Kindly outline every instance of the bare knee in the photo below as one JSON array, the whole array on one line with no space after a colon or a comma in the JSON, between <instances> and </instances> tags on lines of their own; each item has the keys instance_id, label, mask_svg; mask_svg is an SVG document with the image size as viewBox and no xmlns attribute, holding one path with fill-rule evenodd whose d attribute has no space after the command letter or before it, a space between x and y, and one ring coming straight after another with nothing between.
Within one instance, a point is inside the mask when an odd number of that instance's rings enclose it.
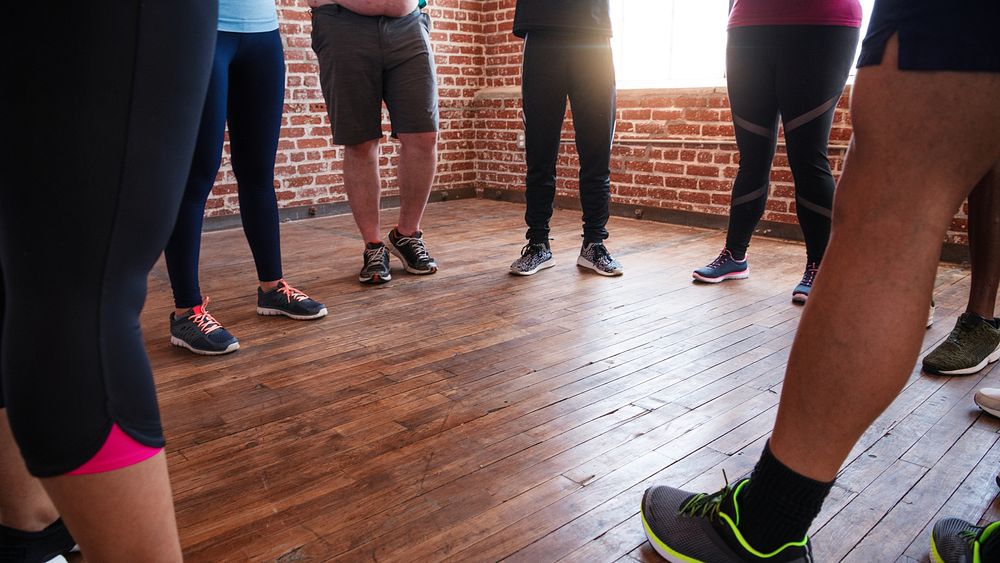
<instances>
[{"instance_id":1,"label":"bare knee","mask_svg":"<svg viewBox=\"0 0 1000 563\"><path fill-rule=\"evenodd\" d=\"M431 154L436 151L438 133L434 132L427 132L425 133L403 133L399 134L399 140L402 146L403 150L416 152L426 154Z\"/></svg>"},{"instance_id":2,"label":"bare knee","mask_svg":"<svg viewBox=\"0 0 1000 563\"><path fill-rule=\"evenodd\" d=\"M352 145L345 145L344 150L344 155L345 161L363 162L368 161L373 162L377 160L378 155L379 139L372 140Z\"/></svg>"}]
</instances>

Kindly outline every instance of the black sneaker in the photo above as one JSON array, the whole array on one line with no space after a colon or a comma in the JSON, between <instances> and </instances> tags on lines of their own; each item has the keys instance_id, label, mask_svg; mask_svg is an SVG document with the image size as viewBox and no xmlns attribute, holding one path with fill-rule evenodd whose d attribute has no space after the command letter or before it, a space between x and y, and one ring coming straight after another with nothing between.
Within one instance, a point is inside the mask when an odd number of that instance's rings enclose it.
<instances>
[{"instance_id":1,"label":"black sneaker","mask_svg":"<svg viewBox=\"0 0 1000 563\"><path fill-rule=\"evenodd\" d=\"M807 537L797 542L790 542L770 553L761 553L749 545L738 528L740 518L737 497L741 489L749 480L745 479L732 486L727 485L715 494L696 494L665 486L657 486L647 489L642 500L641 516L645 533L655 551L669 561L719 563L741 562L812 563L811 545Z\"/></svg>"},{"instance_id":2,"label":"black sneaker","mask_svg":"<svg viewBox=\"0 0 1000 563\"><path fill-rule=\"evenodd\" d=\"M387 247L382 243L367 243L363 256L364 265L358 277L360 282L373 285L386 283L392 280L389 263L389 252Z\"/></svg>"},{"instance_id":3,"label":"black sneaker","mask_svg":"<svg viewBox=\"0 0 1000 563\"><path fill-rule=\"evenodd\" d=\"M931 534L930 545L930 558L933 563L977 563L996 562L1000 556L1000 521L991 523L983 528L957 518L946 518L936 522Z\"/></svg>"},{"instance_id":4,"label":"black sneaker","mask_svg":"<svg viewBox=\"0 0 1000 563\"><path fill-rule=\"evenodd\" d=\"M555 265L552 253L548 242L529 243L522 248L521 257L514 261L510 267L510 273L516 275L527 276L532 275L543 269L549 268Z\"/></svg>"},{"instance_id":5,"label":"black sneaker","mask_svg":"<svg viewBox=\"0 0 1000 563\"><path fill-rule=\"evenodd\" d=\"M257 314L269 316L283 315L296 320L309 320L321 318L327 315L327 308L322 304L310 298L303 292L290 286L282 279L276 288L265 292L258 287L258 295Z\"/></svg>"},{"instance_id":6,"label":"black sneaker","mask_svg":"<svg viewBox=\"0 0 1000 563\"><path fill-rule=\"evenodd\" d=\"M59 519L45 529L38 532L27 532L0 525L0 562L35 562L66 561L62 556L76 550L76 544L62 520Z\"/></svg>"},{"instance_id":7,"label":"black sneaker","mask_svg":"<svg viewBox=\"0 0 1000 563\"><path fill-rule=\"evenodd\" d=\"M584 244L577 262L578 266L590 269L604 276L619 276L623 274L623 269L621 264L611 256L609 252L603 243L591 243Z\"/></svg>"},{"instance_id":8,"label":"black sneaker","mask_svg":"<svg viewBox=\"0 0 1000 563\"><path fill-rule=\"evenodd\" d=\"M435 261L429 254L422 239L422 232L418 231L412 236L404 236L399 233L397 228L393 228L386 236L387 245L391 252L400 259L406 271L412 274L423 275L434 274L437 270L437 265Z\"/></svg>"},{"instance_id":9,"label":"black sneaker","mask_svg":"<svg viewBox=\"0 0 1000 563\"><path fill-rule=\"evenodd\" d=\"M171 344L185 348L196 354L203 355L221 355L230 353L239 349L239 344L236 338L223 327L207 310L208 298L205 298L203 304L190 309L181 318L177 318L173 312L170 316Z\"/></svg>"}]
</instances>

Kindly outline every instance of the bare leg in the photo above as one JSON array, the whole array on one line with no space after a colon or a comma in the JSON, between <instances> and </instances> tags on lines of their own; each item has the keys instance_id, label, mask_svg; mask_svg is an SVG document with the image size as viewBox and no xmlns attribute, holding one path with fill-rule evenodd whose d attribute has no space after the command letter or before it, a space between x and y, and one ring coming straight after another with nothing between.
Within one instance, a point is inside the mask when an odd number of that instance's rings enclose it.
<instances>
[{"instance_id":1,"label":"bare leg","mask_svg":"<svg viewBox=\"0 0 1000 563\"><path fill-rule=\"evenodd\" d=\"M969 196L969 242L972 265L972 280L970 298L967 311L988 319L994 318L998 285L1000 281L1000 162L994 167L980 182Z\"/></svg>"},{"instance_id":2,"label":"bare leg","mask_svg":"<svg viewBox=\"0 0 1000 563\"><path fill-rule=\"evenodd\" d=\"M897 395L917 359L943 237L953 215L967 194L1000 157L1000 105L1000 74L933 72L902 72L897 69L896 39L888 44L882 66L862 68L858 74L852 108L855 135L836 197L832 237L818 280L803 316L791 354L771 446L774 455L793 471L818 481L831 482L860 435Z\"/></svg>"},{"instance_id":3,"label":"bare leg","mask_svg":"<svg viewBox=\"0 0 1000 563\"><path fill-rule=\"evenodd\" d=\"M5 410L0 409L0 524L18 530L32 532L41 531L58 519L59 514L43 488L41 482L29 474L12 435Z\"/></svg>"},{"instance_id":4,"label":"bare leg","mask_svg":"<svg viewBox=\"0 0 1000 563\"><path fill-rule=\"evenodd\" d=\"M378 163L378 152L379 140L377 139L354 145L344 146L344 178L345 188L354 218L366 243L377 243L381 241L381 233L379 213L380 209L380 193L381 187Z\"/></svg>"},{"instance_id":5,"label":"bare leg","mask_svg":"<svg viewBox=\"0 0 1000 563\"><path fill-rule=\"evenodd\" d=\"M43 484L58 508L88 562L121 561L140 561L154 563L178 562L182 560L165 457L162 453L137 464L119 470L91 475L65 476L42 479Z\"/></svg>"},{"instance_id":6,"label":"bare leg","mask_svg":"<svg viewBox=\"0 0 1000 563\"><path fill-rule=\"evenodd\" d=\"M398 170L401 206L398 227L400 233L409 236L420 230L420 222L426 206L432 186L437 164L437 133L402 133L398 135L401 143L401 152Z\"/></svg>"}]
</instances>

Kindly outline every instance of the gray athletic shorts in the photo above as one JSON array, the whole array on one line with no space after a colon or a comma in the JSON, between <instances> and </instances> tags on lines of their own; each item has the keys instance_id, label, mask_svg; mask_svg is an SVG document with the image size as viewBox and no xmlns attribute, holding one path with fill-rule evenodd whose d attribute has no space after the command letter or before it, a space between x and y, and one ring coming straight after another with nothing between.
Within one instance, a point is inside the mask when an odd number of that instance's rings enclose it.
<instances>
[{"instance_id":1,"label":"gray athletic shorts","mask_svg":"<svg viewBox=\"0 0 1000 563\"><path fill-rule=\"evenodd\" d=\"M429 37L430 21L428 15L417 10L406 16L398 18L359 15L335 4L312 9L312 46L318 57L321 85L332 125L334 144L354 145L382 137L381 110L383 99L388 109L392 126L392 134L434 132L438 130L438 97L433 54Z\"/></svg>"}]
</instances>

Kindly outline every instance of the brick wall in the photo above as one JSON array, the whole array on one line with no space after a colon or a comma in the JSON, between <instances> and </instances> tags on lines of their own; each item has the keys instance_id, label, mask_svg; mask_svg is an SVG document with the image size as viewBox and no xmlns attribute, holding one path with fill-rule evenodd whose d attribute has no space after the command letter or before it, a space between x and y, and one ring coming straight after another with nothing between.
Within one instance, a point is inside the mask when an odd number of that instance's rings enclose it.
<instances>
[{"instance_id":1,"label":"brick wall","mask_svg":"<svg viewBox=\"0 0 1000 563\"><path fill-rule=\"evenodd\" d=\"M479 193L523 190L524 153L517 141L523 130L520 112L521 41L510 34L515 0L431 0L429 9L434 23L432 36L438 67L441 102L441 155L435 190L475 187ZM725 216L728 212L729 191L739 163L725 88L696 88L686 90L619 90L617 131L612 161L612 199L615 203ZM340 150L332 146L313 53L309 45L310 16L303 0L278 0L288 69L285 117L276 170L276 187L281 207L312 205L347 200L343 190ZM765 220L788 224L796 223L793 184L783 147L779 144ZM563 147L559 158L557 190L560 196L577 197L577 163L572 142L571 115L568 111ZM237 210L235 181L226 161L208 211L210 215L232 214ZM837 110L829 151L834 172L839 175L850 130L845 97ZM399 144L387 140L383 146L384 194L397 194L393 171ZM947 241L965 245L965 209L956 216Z\"/></svg>"}]
</instances>

